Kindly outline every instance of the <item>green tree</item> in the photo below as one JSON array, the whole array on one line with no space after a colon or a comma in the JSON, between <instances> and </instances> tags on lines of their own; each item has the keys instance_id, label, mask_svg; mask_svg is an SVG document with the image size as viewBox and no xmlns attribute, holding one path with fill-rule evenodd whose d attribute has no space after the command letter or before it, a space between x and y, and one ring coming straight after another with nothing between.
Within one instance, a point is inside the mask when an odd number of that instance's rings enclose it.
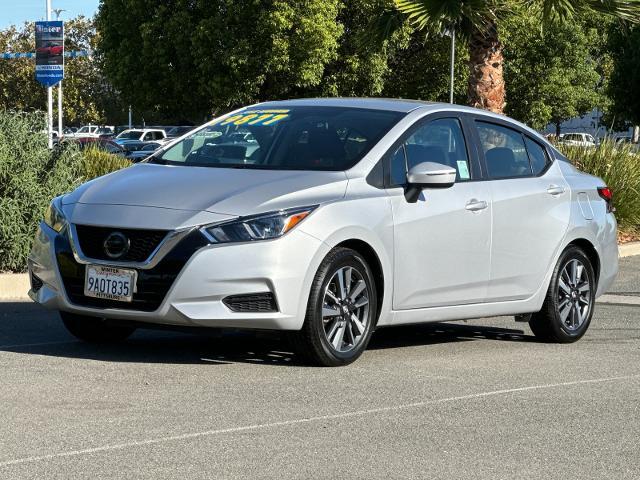
<instances>
[{"instance_id":1,"label":"green tree","mask_svg":"<svg viewBox=\"0 0 640 480\"><path fill-rule=\"evenodd\" d=\"M607 90L612 100L612 105L609 114L611 122L618 128L629 127L629 122L635 125L640 125L640 27L636 27L628 32L612 27L608 45L612 54L613 68ZM637 136L637 127L635 135Z\"/></svg>"},{"instance_id":2,"label":"green tree","mask_svg":"<svg viewBox=\"0 0 640 480\"><path fill-rule=\"evenodd\" d=\"M215 2L204 0L169 0L161 3L150 0L103 0L97 18L100 34L99 48L107 75L126 101L155 119L191 118L197 120L216 112L253 101L301 95L319 86L323 78L325 66L337 58L338 40L343 32L343 26L336 21L340 4L338 0L302 0L292 1L222 0Z\"/></svg>"},{"instance_id":3,"label":"green tree","mask_svg":"<svg viewBox=\"0 0 640 480\"><path fill-rule=\"evenodd\" d=\"M609 0L605 1L587 0L471 0L462 2L458 0L395 0L396 7L404 13L418 30L426 29L438 32L446 30L455 30L467 43L469 54L468 101L470 105L501 113L505 105L505 85L503 75L503 46L499 33L499 26L515 6L524 5L529 9L528 15L534 16L544 23L557 22L568 23L581 16L600 12L618 18L634 21L640 20L640 2L633 0Z\"/></svg>"},{"instance_id":4,"label":"green tree","mask_svg":"<svg viewBox=\"0 0 640 480\"><path fill-rule=\"evenodd\" d=\"M120 106L117 96L105 80L96 59L92 57L80 57L65 60L65 77L63 83L64 92L63 103L64 120L66 124L75 124L104 122L107 115ZM8 110L23 111L46 110L46 89L35 80L35 59L23 59L0 60L0 108ZM79 17L65 22L65 50L92 50L95 46L95 29L92 21L83 17ZM26 23L20 28L12 26L0 32L0 50L14 52L31 52L35 50L34 23Z\"/></svg>"},{"instance_id":5,"label":"green tree","mask_svg":"<svg viewBox=\"0 0 640 480\"><path fill-rule=\"evenodd\" d=\"M509 87L506 110L509 115L538 129L542 129L550 123L555 124L558 132L563 121L587 113L597 106L603 107L605 100L600 88L603 74L602 68L604 45L606 19L599 16L589 21L578 19L572 23L549 22L542 31L536 17L524 15L513 15L504 22L500 31L504 44L505 70L505 80Z\"/></svg>"},{"instance_id":6,"label":"green tree","mask_svg":"<svg viewBox=\"0 0 640 480\"><path fill-rule=\"evenodd\" d=\"M434 35L426 36L422 33L408 29L408 33L402 46L390 54L388 60L389 72L385 80L384 95L389 97L419 99L423 100L448 102L450 93L450 38L442 35ZM459 103L464 103L466 96L466 82L468 67L468 58L467 53L463 50L456 53L454 68L454 102Z\"/></svg>"}]
</instances>

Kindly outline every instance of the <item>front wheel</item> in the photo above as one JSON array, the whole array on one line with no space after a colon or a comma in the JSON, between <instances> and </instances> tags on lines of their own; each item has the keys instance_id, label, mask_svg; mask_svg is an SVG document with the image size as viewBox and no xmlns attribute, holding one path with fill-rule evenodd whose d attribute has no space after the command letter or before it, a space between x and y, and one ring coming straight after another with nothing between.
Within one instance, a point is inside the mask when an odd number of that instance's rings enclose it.
<instances>
[{"instance_id":1,"label":"front wheel","mask_svg":"<svg viewBox=\"0 0 640 480\"><path fill-rule=\"evenodd\" d=\"M134 327L121 326L108 324L103 319L64 312L59 312L61 318L68 331L77 338L83 341L91 343L113 343L125 340L135 331Z\"/></svg>"},{"instance_id":2,"label":"front wheel","mask_svg":"<svg viewBox=\"0 0 640 480\"><path fill-rule=\"evenodd\" d=\"M554 270L548 291L541 311L533 314L529 324L534 335L542 340L559 343L568 343L575 342L583 336L588 328L592 317L595 300L596 286L595 274L590 260L580 248L572 246L563 252Z\"/></svg>"},{"instance_id":3,"label":"front wheel","mask_svg":"<svg viewBox=\"0 0 640 480\"><path fill-rule=\"evenodd\" d=\"M319 268L312 285L304 324L301 332L295 332L293 339L297 352L312 364L320 366L337 366L346 365L356 360L366 348L375 325L377 306L377 298L375 284L371 270L364 258L354 250L343 248L336 248L325 258Z\"/></svg>"}]
</instances>

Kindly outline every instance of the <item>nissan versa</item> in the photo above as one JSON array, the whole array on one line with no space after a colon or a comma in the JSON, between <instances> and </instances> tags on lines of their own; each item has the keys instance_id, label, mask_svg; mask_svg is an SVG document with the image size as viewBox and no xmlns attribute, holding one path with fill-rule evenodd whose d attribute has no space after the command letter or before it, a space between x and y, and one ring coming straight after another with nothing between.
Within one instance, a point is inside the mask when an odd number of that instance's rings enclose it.
<instances>
[{"instance_id":1,"label":"nissan versa","mask_svg":"<svg viewBox=\"0 0 640 480\"><path fill-rule=\"evenodd\" d=\"M538 338L560 343L577 341L588 329L597 297L610 286L617 272L618 255L611 192L602 180L580 172L534 130L507 118L475 109L443 104L375 99L313 99L263 103L229 113L167 145L141 163L91 181L52 202L39 228L29 260L32 299L59 312L65 325L78 338L93 342L122 340L144 324L288 330L300 355L315 364L330 366L349 364L361 355L376 327L504 315L528 322Z\"/></svg>"}]
</instances>

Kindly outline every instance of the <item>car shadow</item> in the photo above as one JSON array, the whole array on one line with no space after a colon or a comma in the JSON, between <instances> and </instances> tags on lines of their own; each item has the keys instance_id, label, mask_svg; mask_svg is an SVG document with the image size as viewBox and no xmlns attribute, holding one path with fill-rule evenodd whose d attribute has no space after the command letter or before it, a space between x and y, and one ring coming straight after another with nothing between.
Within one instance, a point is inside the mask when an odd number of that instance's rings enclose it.
<instances>
[{"instance_id":1,"label":"car shadow","mask_svg":"<svg viewBox=\"0 0 640 480\"><path fill-rule=\"evenodd\" d=\"M297 366L303 365L298 356L294 354L287 336L278 332L262 332L227 330L200 331L196 334L162 330L162 331L140 329L126 341L118 344L88 344L74 339L63 327L56 313L45 310L35 304L19 302L0 303L0 351L13 352L28 355L38 355L110 362L223 365L237 363L246 363L266 365ZM535 341L534 337L525 334L524 330L454 323L434 323L380 329L374 333L368 348L372 350L479 340L513 341L522 342Z\"/></svg>"}]
</instances>

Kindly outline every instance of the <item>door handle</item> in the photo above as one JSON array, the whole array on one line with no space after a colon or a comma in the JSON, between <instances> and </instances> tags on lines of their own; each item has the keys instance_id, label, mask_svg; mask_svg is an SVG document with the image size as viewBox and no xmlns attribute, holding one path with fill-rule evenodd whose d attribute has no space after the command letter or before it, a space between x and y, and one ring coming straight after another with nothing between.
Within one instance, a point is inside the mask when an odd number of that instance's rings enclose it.
<instances>
[{"instance_id":1,"label":"door handle","mask_svg":"<svg viewBox=\"0 0 640 480\"><path fill-rule=\"evenodd\" d=\"M565 188L564 187L552 184L548 187L547 192L548 194L556 196L563 194L565 192Z\"/></svg>"},{"instance_id":2,"label":"door handle","mask_svg":"<svg viewBox=\"0 0 640 480\"><path fill-rule=\"evenodd\" d=\"M475 212L476 211L480 211L485 209L489 206L488 205L486 201L481 201L474 199L472 199L467 203L465 207L467 210Z\"/></svg>"}]
</instances>

